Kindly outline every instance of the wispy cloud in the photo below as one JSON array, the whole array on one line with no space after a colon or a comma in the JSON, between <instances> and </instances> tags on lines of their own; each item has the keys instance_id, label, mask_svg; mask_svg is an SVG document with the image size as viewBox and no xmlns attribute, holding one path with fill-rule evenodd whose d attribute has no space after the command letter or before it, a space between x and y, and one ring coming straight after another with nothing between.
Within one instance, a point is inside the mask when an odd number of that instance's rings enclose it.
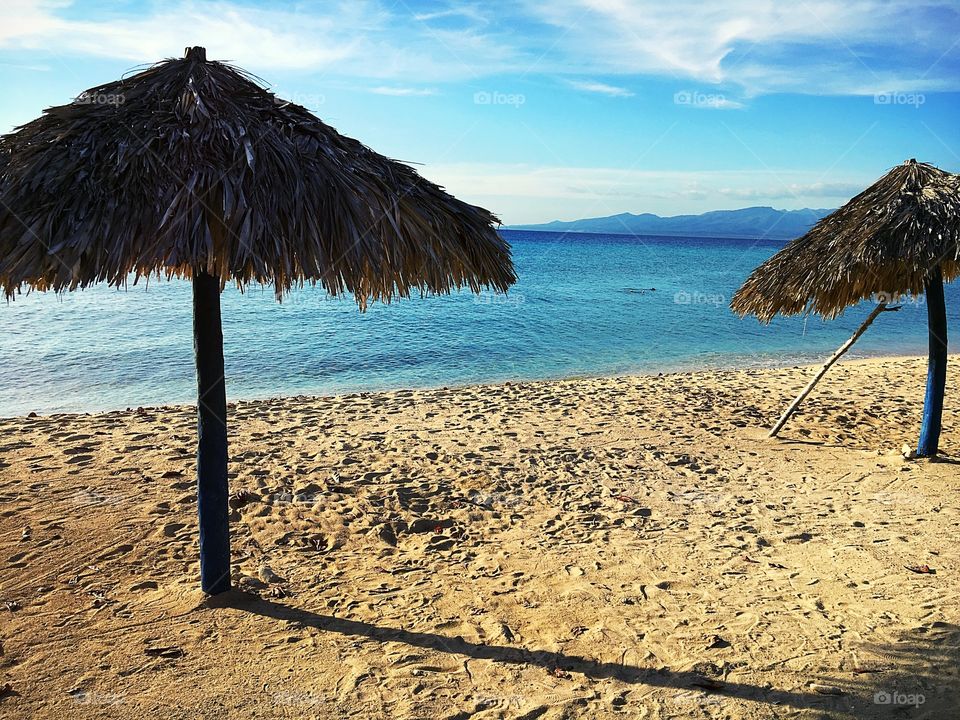
<instances>
[{"instance_id":1,"label":"wispy cloud","mask_svg":"<svg viewBox=\"0 0 960 720\"><path fill-rule=\"evenodd\" d=\"M452 3L444 9L418 13L413 14L416 21L427 22L456 20L467 21L484 25L488 24L490 20L477 5L465 4Z\"/></svg>"},{"instance_id":2,"label":"wispy cloud","mask_svg":"<svg viewBox=\"0 0 960 720\"><path fill-rule=\"evenodd\" d=\"M437 89L433 88L401 87L397 86L379 86L370 88L370 92L381 95L392 96L429 96L438 94Z\"/></svg>"},{"instance_id":3,"label":"wispy cloud","mask_svg":"<svg viewBox=\"0 0 960 720\"><path fill-rule=\"evenodd\" d=\"M777 184L772 187L754 188L734 188L722 187L717 189L718 193L727 197L736 198L743 200L790 198L798 197L813 198L828 198L832 199L849 198L863 191L864 185L846 182L808 182L806 183L795 183Z\"/></svg>"},{"instance_id":4,"label":"wispy cloud","mask_svg":"<svg viewBox=\"0 0 960 720\"><path fill-rule=\"evenodd\" d=\"M712 104L708 104L706 107L713 109L729 110L734 109L741 109L745 107L744 103L728 99L724 97L724 98L718 100Z\"/></svg>"},{"instance_id":5,"label":"wispy cloud","mask_svg":"<svg viewBox=\"0 0 960 720\"><path fill-rule=\"evenodd\" d=\"M566 220L628 212L653 212L665 215L756 205L775 205L789 208L837 206L868 185L873 178L856 174L834 173L827 182L818 171L774 170L728 170L694 171L630 170L604 167L535 167L519 164L425 164L418 170L426 177L443 185L457 196L493 209L508 223L540 222L546 219ZM557 217L556 207L563 207L562 217Z\"/></svg>"},{"instance_id":6,"label":"wispy cloud","mask_svg":"<svg viewBox=\"0 0 960 720\"><path fill-rule=\"evenodd\" d=\"M670 2L618 2L610 0L527 0L527 11L556 29L564 47L576 54L580 66L607 73L647 74L720 84L729 83L741 86L747 95L781 91L829 93L856 93L862 86L924 90L960 88L957 70L960 57L956 28L960 26L960 9L953 0L932 0L920 3L909 0L809 0L797 3L757 2L753 0L730 0L724 3L681 0Z\"/></svg>"},{"instance_id":7,"label":"wispy cloud","mask_svg":"<svg viewBox=\"0 0 960 720\"><path fill-rule=\"evenodd\" d=\"M595 81L570 80L569 85L575 89L581 90L587 92L605 95L612 97L631 97L634 93L625 88Z\"/></svg>"},{"instance_id":8,"label":"wispy cloud","mask_svg":"<svg viewBox=\"0 0 960 720\"><path fill-rule=\"evenodd\" d=\"M204 43L211 58L259 69L322 72L344 76L380 79L414 77L424 80L458 80L517 66L516 51L510 44L478 31L472 21L465 27L436 27L410 12L406 5L370 0L341 0L330 3L257 7L230 0L197 3L186 0L154 4L125 14L94 9L78 20L69 0L6 0L0 6L0 49L41 52L48 57L65 59L75 56L107 57L139 63L180 56L184 47Z\"/></svg>"},{"instance_id":9,"label":"wispy cloud","mask_svg":"<svg viewBox=\"0 0 960 720\"><path fill-rule=\"evenodd\" d=\"M211 55L257 69L321 72L344 77L429 83L469 80L501 74L566 76L578 90L625 97L630 91L610 77L650 76L675 79L681 88L691 81L725 88L737 98L775 92L853 94L960 89L959 8L954 0L807 0L797 3L732 0L723 3L692 0L622 2L617 0L496 0L486 3L453 0L426 10L386 0L335 0L330 2L256 6L237 0L198 3L188 0L113 7L96 2L81 17L71 0L6 0L0 6L0 49L42 52L47 58L85 55L143 62L179 55L186 45L205 43ZM606 82L578 79L589 75L605 77Z\"/></svg>"},{"instance_id":10,"label":"wispy cloud","mask_svg":"<svg viewBox=\"0 0 960 720\"><path fill-rule=\"evenodd\" d=\"M181 55L185 46L207 43L219 59L247 62L263 67L291 69L309 67L322 69L355 56L359 49L356 41L336 32L335 18L245 7L225 2L171 4L127 15L79 20L65 17L59 13L73 3L14 0L0 8L0 47L47 51L53 56L87 55L143 62ZM344 5L345 22L350 23L354 11Z\"/></svg>"},{"instance_id":11,"label":"wispy cloud","mask_svg":"<svg viewBox=\"0 0 960 720\"><path fill-rule=\"evenodd\" d=\"M52 66L45 64L30 64L14 63L0 62L0 67L4 67L30 71L37 72L48 72L52 70Z\"/></svg>"},{"instance_id":12,"label":"wispy cloud","mask_svg":"<svg viewBox=\"0 0 960 720\"><path fill-rule=\"evenodd\" d=\"M812 198L847 199L863 191L865 186L857 183L839 182L828 183L824 182L800 183L793 182L785 184L779 183L771 187L737 188L721 187L716 190L718 194L728 197L744 200L771 199L788 199L797 197Z\"/></svg>"}]
</instances>

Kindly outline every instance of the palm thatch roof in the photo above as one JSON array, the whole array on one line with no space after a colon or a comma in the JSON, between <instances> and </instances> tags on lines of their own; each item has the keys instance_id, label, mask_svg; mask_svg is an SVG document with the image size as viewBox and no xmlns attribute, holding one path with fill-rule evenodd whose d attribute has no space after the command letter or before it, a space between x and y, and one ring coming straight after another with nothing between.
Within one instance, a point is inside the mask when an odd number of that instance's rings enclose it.
<instances>
[{"instance_id":1,"label":"palm thatch roof","mask_svg":"<svg viewBox=\"0 0 960 720\"><path fill-rule=\"evenodd\" d=\"M48 109L41 117L0 138L0 285L9 299L25 287L62 291L104 281L116 286L153 273L187 278L199 270L236 283L274 283L278 297L295 284L318 283L333 295L352 291L362 308L368 300L408 294L411 288L437 293L463 286L504 290L515 281L509 246L496 232L497 218L486 210L459 201L406 165L386 158L328 126L303 107L275 97L247 73L220 62L207 61L202 48L190 48L184 58L165 61L127 78L90 89L69 104Z\"/></svg>"},{"instance_id":2,"label":"palm thatch roof","mask_svg":"<svg viewBox=\"0 0 960 720\"><path fill-rule=\"evenodd\" d=\"M929 272L939 265L945 282L960 275L960 178L925 163L910 160L898 166L838 210L819 221L807 234L793 241L755 270L734 296L730 307L740 315L753 314L766 323L779 313L787 315L810 312L832 319L851 305L872 296L920 295Z\"/></svg>"}]
</instances>

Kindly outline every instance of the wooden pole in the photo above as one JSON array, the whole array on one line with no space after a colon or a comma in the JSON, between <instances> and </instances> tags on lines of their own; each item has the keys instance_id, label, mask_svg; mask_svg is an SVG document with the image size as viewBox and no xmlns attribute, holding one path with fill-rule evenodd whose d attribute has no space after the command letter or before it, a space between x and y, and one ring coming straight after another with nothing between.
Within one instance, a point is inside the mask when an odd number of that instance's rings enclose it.
<instances>
[{"instance_id":1,"label":"wooden pole","mask_svg":"<svg viewBox=\"0 0 960 720\"><path fill-rule=\"evenodd\" d=\"M220 310L220 280L202 271L195 271L193 281L194 340L198 387L198 415L197 494L198 500L201 589L211 595L230 590L230 547L228 517L227 439L223 344Z\"/></svg>"},{"instance_id":2,"label":"wooden pole","mask_svg":"<svg viewBox=\"0 0 960 720\"><path fill-rule=\"evenodd\" d=\"M928 319L928 374L920 436L917 449L917 457L931 457L937 455L940 433L945 390L947 359L947 324L941 268L938 265L926 280L925 290Z\"/></svg>"},{"instance_id":3,"label":"wooden pole","mask_svg":"<svg viewBox=\"0 0 960 720\"><path fill-rule=\"evenodd\" d=\"M837 349L833 355L827 360L817 374L789 406L769 433L768 437L776 437L787 421L820 380L838 359L843 356L862 335L881 312L899 310L899 306L888 308L886 302L881 302L876 307L847 341Z\"/></svg>"}]
</instances>

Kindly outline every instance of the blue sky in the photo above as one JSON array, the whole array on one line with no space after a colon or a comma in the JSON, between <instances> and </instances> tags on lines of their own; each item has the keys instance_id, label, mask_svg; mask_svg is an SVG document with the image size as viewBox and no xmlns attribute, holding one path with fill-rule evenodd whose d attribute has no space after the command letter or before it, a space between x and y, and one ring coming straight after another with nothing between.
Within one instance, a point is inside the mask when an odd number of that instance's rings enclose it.
<instances>
[{"instance_id":1,"label":"blue sky","mask_svg":"<svg viewBox=\"0 0 960 720\"><path fill-rule=\"evenodd\" d=\"M232 61L267 80L276 94L307 106L333 126L391 157L418 164L420 172L460 197L496 211L507 224L633 212L672 214L759 205L787 207L836 207L895 164L912 157L960 172L960 3L916 0L671 1L575 0L492 2L431 2L359 0L348 2L91 2L4 0L0 13L1 133L136 66L181 54L187 45L205 45L210 58Z\"/></svg>"}]
</instances>

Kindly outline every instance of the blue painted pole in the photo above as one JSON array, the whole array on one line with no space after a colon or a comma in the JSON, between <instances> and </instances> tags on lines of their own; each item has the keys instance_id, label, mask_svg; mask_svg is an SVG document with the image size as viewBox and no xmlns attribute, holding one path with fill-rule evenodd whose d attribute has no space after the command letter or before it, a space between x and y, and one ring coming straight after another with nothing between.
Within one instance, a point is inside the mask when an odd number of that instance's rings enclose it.
<instances>
[{"instance_id":1,"label":"blue painted pole","mask_svg":"<svg viewBox=\"0 0 960 720\"><path fill-rule=\"evenodd\" d=\"M222 334L220 310L220 280L202 271L196 271L193 280L194 342L198 385L198 418L197 493L198 499L201 587L204 592L214 595L230 589L230 549L228 513L227 448L226 404Z\"/></svg>"},{"instance_id":2,"label":"blue painted pole","mask_svg":"<svg viewBox=\"0 0 960 720\"><path fill-rule=\"evenodd\" d=\"M947 323L941 270L938 265L931 273L926 282L925 292L928 317L928 332L929 342L928 373L923 415L917 453L921 457L931 457L937 454L939 441L946 380L947 354Z\"/></svg>"}]
</instances>

